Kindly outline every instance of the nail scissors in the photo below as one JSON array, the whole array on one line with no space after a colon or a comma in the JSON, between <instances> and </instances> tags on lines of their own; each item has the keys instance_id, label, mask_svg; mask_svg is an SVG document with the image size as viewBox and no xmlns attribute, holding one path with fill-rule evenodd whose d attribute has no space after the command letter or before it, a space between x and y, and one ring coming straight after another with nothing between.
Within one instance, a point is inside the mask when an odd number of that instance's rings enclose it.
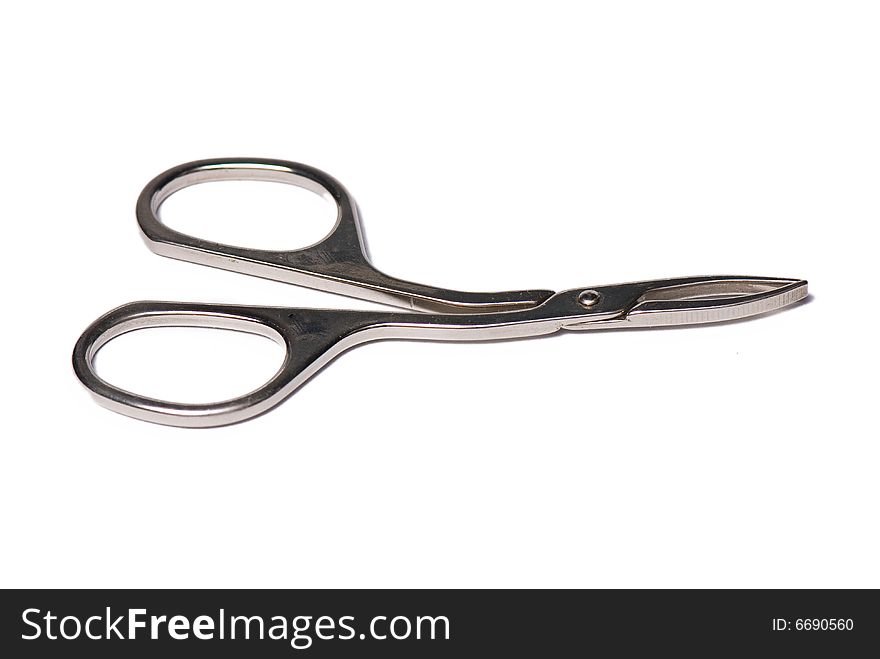
<instances>
[{"instance_id":1,"label":"nail scissors","mask_svg":"<svg viewBox=\"0 0 880 659\"><path fill-rule=\"evenodd\" d=\"M76 375L100 404L116 412L160 424L187 427L211 427L239 422L260 414L280 403L332 359L353 346L380 339L409 339L451 341L480 341L538 336L564 330L576 331L612 328L660 327L728 321L771 312L799 301L807 296L807 280L741 276L699 276L576 288L563 291L531 290L486 293L464 292L423 285L385 275L372 265L365 248L357 205L347 190L334 178L310 166L282 160L251 158L199 160L169 169L148 183L137 201L136 216L146 244L156 254L404 308L408 311L366 311L146 301L127 303L102 316L86 329L74 347L73 364ZM267 383L244 396L209 404L183 404L141 396L112 385L97 375L93 360L103 345L124 333L145 327L194 326L239 330L273 338L286 350L281 367ZM289 184L311 190L337 205L337 221L329 234L315 245L292 251L257 250L216 243L181 233L161 223L160 206L172 194L193 184L223 180L258 180Z\"/></svg>"}]
</instances>

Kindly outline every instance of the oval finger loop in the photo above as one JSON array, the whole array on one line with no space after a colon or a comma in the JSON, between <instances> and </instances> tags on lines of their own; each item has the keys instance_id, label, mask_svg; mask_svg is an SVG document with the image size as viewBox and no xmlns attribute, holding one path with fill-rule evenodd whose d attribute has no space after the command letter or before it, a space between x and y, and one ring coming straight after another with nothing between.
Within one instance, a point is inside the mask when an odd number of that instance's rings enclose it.
<instances>
[{"instance_id":1,"label":"oval finger loop","mask_svg":"<svg viewBox=\"0 0 880 659\"><path fill-rule=\"evenodd\" d=\"M102 406L131 417L162 424L186 427L207 427L225 425L254 417L282 402L291 391L297 368L293 361L290 338L271 311L254 308L154 302L136 302L119 307L98 319L80 337L73 351L73 367L78 378ZM102 347L115 338L132 331L156 327L203 327L241 331L268 337L281 345L286 350L282 364L272 377L260 387L241 396L213 403L179 403L137 394L110 383L98 374L95 367L95 359Z\"/></svg>"}]
</instances>

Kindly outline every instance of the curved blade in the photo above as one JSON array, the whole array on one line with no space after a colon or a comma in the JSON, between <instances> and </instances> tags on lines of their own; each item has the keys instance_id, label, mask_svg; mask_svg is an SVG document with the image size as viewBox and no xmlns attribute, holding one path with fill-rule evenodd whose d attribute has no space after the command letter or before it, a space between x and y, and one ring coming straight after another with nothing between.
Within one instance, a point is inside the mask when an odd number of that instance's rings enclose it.
<instances>
[{"instance_id":1,"label":"curved blade","mask_svg":"<svg viewBox=\"0 0 880 659\"><path fill-rule=\"evenodd\" d=\"M721 322L741 319L778 310L804 299L808 293L807 280L740 276L704 276L676 279L648 281L601 288L603 292L613 289L615 298L629 300L621 305L622 311L620 316L611 320L566 325L565 329L576 330L599 329L603 327L660 327Z\"/></svg>"}]
</instances>

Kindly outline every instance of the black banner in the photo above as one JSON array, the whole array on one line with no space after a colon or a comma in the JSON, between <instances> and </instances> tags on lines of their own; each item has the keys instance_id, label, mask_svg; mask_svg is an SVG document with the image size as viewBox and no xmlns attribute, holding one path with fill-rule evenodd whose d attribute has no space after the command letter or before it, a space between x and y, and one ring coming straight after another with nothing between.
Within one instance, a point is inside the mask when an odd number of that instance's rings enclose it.
<instances>
[{"instance_id":1,"label":"black banner","mask_svg":"<svg viewBox=\"0 0 880 659\"><path fill-rule=\"evenodd\" d=\"M342 657L539 656L630 655L636 651L685 656L714 656L718 651L801 656L849 656L880 647L880 599L877 591L809 590L675 590L671 591L427 590L23 590L2 592L0 649L6 657L121 657L160 656L164 658L203 656L292 657Z\"/></svg>"}]
</instances>

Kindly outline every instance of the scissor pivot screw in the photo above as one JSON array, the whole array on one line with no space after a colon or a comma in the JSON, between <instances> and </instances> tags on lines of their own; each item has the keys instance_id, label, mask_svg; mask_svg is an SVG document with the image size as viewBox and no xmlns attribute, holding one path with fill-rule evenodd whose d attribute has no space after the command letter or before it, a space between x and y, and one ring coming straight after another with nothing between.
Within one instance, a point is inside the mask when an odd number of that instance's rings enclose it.
<instances>
[{"instance_id":1,"label":"scissor pivot screw","mask_svg":"<svg viewBox=\"0 0 880 659\"><path fill-rule=\"evenodd\" d=\"M586 308L590 308L596 305L601 298L600 293L594 290L585 290L578 295L577 302L582 306Z\"/></svg>"}]
</instances>

